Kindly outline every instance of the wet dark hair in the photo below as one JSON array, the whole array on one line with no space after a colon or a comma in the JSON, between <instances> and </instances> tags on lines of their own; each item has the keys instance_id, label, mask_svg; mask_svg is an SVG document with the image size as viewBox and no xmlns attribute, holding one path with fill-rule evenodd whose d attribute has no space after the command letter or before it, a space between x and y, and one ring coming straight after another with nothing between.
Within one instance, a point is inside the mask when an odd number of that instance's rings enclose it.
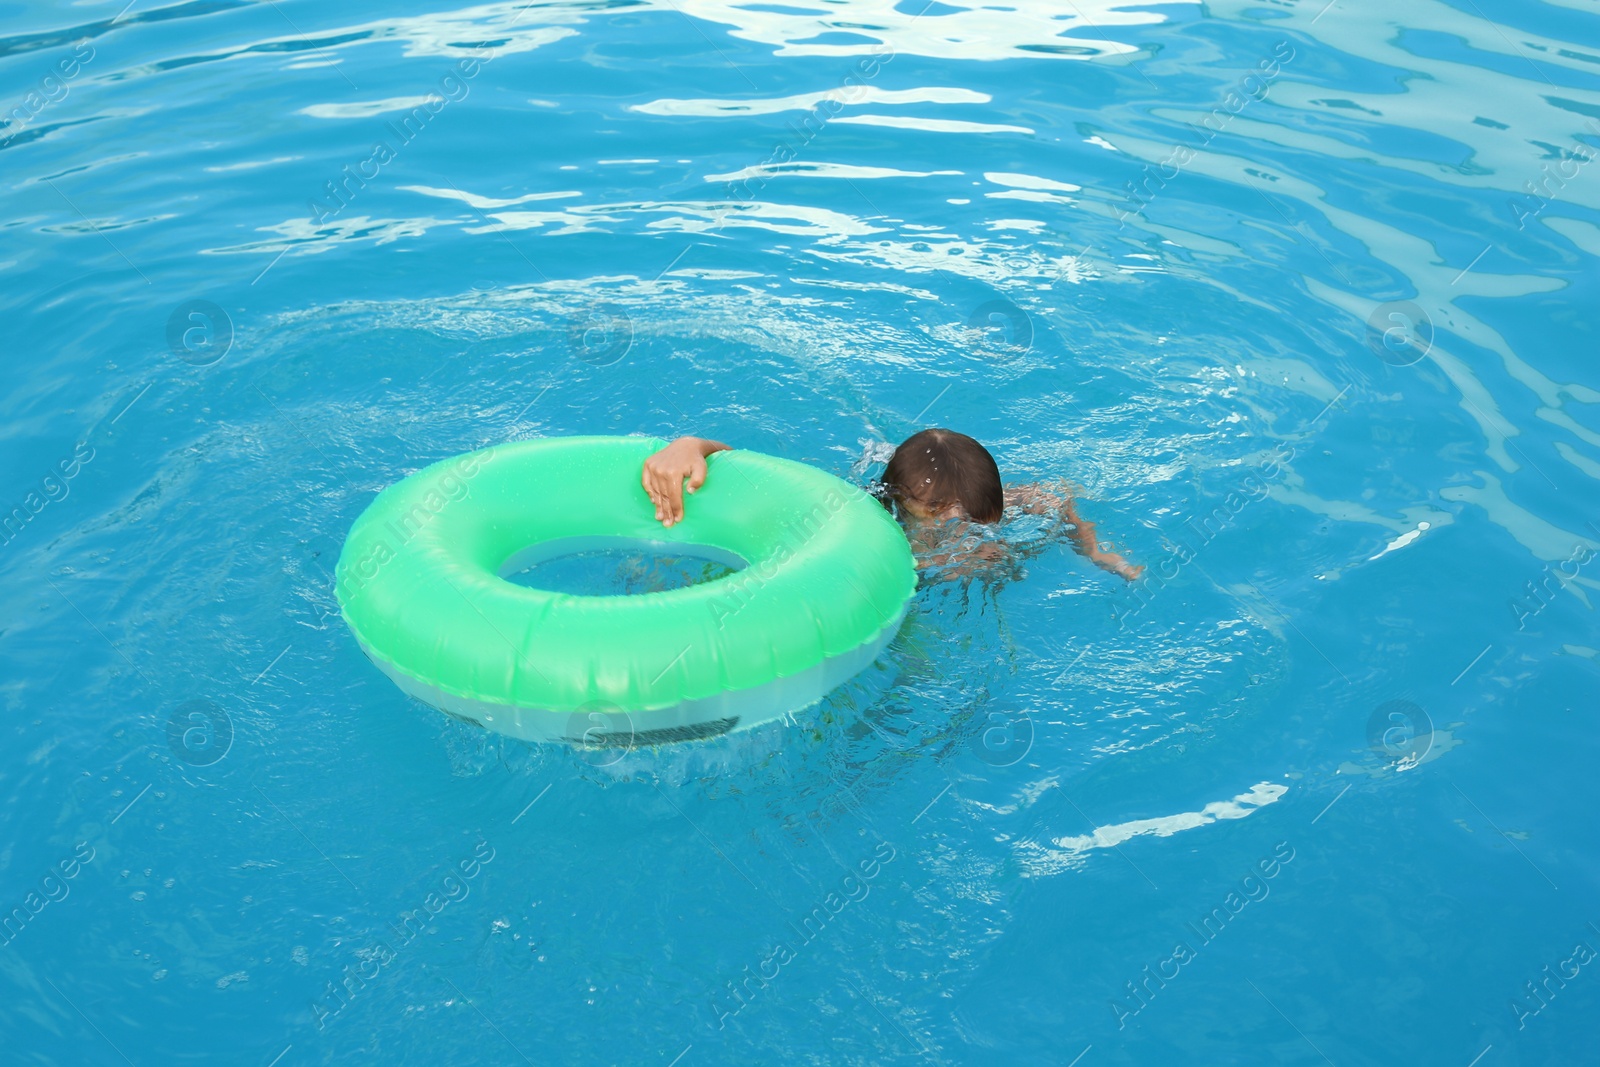
<instances>
[{"instance_id":1,"label":"wet dark hair","mask_svg":"<svg viewBox=\"0 0 1600 1067\"><path fill-rule=\"evenodd\" d=\"M882 478L885 495L897 501L912 497L933 511L958 502L972 520L982 523L998 522L1004 510L1004 495L998 467L993 457L983 445L971 437L951 430L932 428L914 434L899 445L888 463Z\"/></svg>"}]
</instances>

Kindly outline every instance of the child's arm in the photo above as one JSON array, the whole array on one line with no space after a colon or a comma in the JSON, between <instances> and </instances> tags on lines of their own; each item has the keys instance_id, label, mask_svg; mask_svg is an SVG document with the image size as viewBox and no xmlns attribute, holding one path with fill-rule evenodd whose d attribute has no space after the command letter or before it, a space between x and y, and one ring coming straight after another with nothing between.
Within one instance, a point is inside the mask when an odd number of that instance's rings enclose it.
<instances>
[{"instance_id":1,"label":"child's arm","mask_svg":"<svg viewBox=\"0 0 1600 1067\"><path fill-rule=\"evenodd\" d=\"M731 446L719 442L693 437L681 437L647 458L643 466L641 483L655 507L655 518L669 528L683 518L683 500L684 480L688 479L688 492L693 493L703 484L707 476L706 457L720 451L731 450Z\"/></svg>"},{"instance_id":2,"label":"child's arm","mask_svg":"<svg viewBox=\"0 0 1600 1067\"><path fill-rule=\"evenodd\" d=\"M1036 485L1024 485L1007 488L1005 503L1009 506L1017 506L1030 513L1041 515L1057 515L1068 524L1068 536L1072 540L1075 551L1089 559L1098 566L1131 582L1141 576L1144 567L1131 565L1120 554L1100 549L1094 524L1078 517L1071 494L1053 492Z\"/></svg>"},{"instance_id":3,"label":"child's arm","mask_svg":"<svg viewBox=\"0 0 1600 1067\"><path fill-rule=\"evenodd\" d=\"M1075 549L1098 566L1131 582L1135 580L1143 573L1144 567L1130 564L1119 553L1100 550L1094 524L1080 518L1075 511L1073 502L1070 497L1065 500L1061 513L1070 526L1069 536L1073 539Z\"/></svg>"}]
</instances>

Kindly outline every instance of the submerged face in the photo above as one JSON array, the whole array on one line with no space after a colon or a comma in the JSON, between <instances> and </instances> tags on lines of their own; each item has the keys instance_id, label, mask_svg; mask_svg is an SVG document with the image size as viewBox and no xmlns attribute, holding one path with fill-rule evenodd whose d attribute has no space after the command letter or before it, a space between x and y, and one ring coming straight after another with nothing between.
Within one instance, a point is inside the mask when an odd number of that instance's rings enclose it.
<instances>
[{"instance_id":1,"label":"submerged face","mask_svg":"<svg viewBox=\"0 0 1600 1067\"><path fill-rule=\"evenodd\" d=\"M968 519L967 513L959 502L941 506L925 502L909 494L898 497L903 511L920 522L943 522L952 519Z\"/></svg>"}]
</instances>

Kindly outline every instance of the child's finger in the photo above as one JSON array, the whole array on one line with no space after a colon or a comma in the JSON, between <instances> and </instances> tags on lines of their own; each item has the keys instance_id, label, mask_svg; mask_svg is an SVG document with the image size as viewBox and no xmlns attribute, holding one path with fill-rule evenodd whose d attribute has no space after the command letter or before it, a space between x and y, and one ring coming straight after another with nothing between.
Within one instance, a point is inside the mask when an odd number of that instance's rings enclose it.
<instances>
[{"instance_id":1,"label":"child's finger","mask_svg":"<svg viewBox=\"0 0 1600 1067\"><path fill-rule=\"evenodd\" d=\"M702 486L706 480L708 468L703 458L693 464L688 484L688 490L692 493Z\"/></svg>"}]
</instances>

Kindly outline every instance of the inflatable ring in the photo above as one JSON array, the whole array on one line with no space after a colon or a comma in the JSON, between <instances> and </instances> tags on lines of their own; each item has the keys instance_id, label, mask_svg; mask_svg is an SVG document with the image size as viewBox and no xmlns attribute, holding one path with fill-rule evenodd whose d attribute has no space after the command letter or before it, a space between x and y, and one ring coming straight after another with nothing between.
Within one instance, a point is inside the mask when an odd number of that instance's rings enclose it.
<instances>
[{"instance_id":1,"label":"inflatable ring","mask_svg":"<svg viewBox=\"0 0 1600 1067\"><path fill-rule=\"evenodd\" d=\"M438 709L510 736L623 748L710 736L777 718L815 702L870 664L897 631L917 581L905 535L881 505L862 490L811 466L739 449L710 456L708 477L675 526L662 527L639 480L643 462L666 442L642 437L542 438L496 446L434 464L385 489L354 522L336 566L336 591L344 618L367 656L406 693ZM645 544L727 562L736 572L698 585L637 595L585 596L524 587L505 578L539 561L579 551Z\"/></svg>"}]
</instances>

